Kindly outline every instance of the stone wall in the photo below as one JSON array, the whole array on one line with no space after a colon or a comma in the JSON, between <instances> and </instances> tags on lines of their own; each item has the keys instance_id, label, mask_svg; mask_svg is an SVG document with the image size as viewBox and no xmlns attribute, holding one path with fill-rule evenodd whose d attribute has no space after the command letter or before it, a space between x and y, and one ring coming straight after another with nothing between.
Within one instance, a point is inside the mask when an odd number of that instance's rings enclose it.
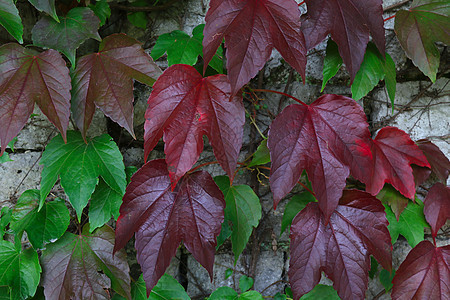
<instances>
[{"instance_id":1,"label":"stone wall","mask_svg":"<svg viewBox=\"0 0 450 300\"><path fill-rule=\"evenodd\" d=\"M289 260L289 241L287 233L280 235L281 219L286 200L274 212L267 178L263 176L256 177L245 171L237 176L236 183L245 183L257 188L263 206L263 216L261 223L252 236L249 244L235 266L230 244L226 242L217 252L214 270L214 279L210 281L208 274L183 248L179 250L168 271L185 285L190 296L194 298L202 298L218 287L227 285L237 289L240 275L244 274L255 278L254 289L270 297L287 287ZM430 86L430 81L418 71L406 57L393 32L393 20L386 22L387 50L396 63L398 78L397 91L393 116L383 83L378 86L366 97L360 101L370 122L370 129L374 135L381 126L397 126L410 134L413 140L428 138L442 149L446 155L450 157L450 87L447 73ZM41 167L39 161L44 147L56 133L55 129L36 107L34 114L19 135L15 152L10 155L12 162L0 164L0 205L12 206L23 191L32 188L39 188ZM120 30L140 40L149 52L158 35L177 29L190 33L196 25L203 23L208 0L190 0L178 2L165 12L149 13L149 26L145 30L134 27L126 21L125 12L114 9L108 27L100 32L103 37ZM310 103L320 96L324 51L326 43L322 43L308 57L306 85L283 61L275 50L261 75L263 88L285 91L305 102ZM135 83L135 130L138 138L134 142L127 133L98 112L88 134L94 136L108 132L119 145L124 157L125 164L140 167L143 163L143 129L145 105L152 88ZM329 83L324 92L351 96L350 88L343 83L348 82L348 73L342 69ZM240 160L255 150L261 139L247 121L244 133L244 142ZM275 116L280 110L291 102L274 94L267 94L262 101ZM394 267L398 268L411 248L405 240L401 238L394 246ZM390 299L376 276L369 284L367 299ZM256 121L263 132L271 122L271 116L266 110L259 110ZM199 163L214 160L211 148L206 144ZM129 249L131 268L134 276L139 273L139 268L133 256L134 249L130 245ZM79 50L78 54L97 50L97 42L89 41ZM225 174L218 165L214 165L204 168L214 176ZM159 144L151 154L152 158L163 157L163 145ZM442 47L442 66L448 70L448 52ZM51 196L65 197L62 189L58 184L52 191ZM26 24L33 25L38 16L31 12ZM449 244L450 240L440 235L439 245ZM225 271L229 268L234 269L233 275L225 280ZM163 58L157 62L162 68L167 67L167 62ZM402 1L385 1L385 8ZM29 28L25 29L25 41L30 40ZM393 15L398 8L387 10L386 16ZM256 87L260 84L256 78L251 84ZM324 276L321 283L332 284Z\"/></svg>"}]
</instances>

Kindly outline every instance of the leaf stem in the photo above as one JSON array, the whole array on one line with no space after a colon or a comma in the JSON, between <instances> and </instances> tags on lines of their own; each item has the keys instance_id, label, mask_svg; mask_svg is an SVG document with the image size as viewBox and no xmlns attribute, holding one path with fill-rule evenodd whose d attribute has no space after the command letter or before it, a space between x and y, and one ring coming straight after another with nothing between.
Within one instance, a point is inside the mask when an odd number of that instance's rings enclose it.
<instances>
[{"instance_id":1,"label":"leaf stem","mask_svg":"<svg viewBox=\"0 0 450 300\"><path fill-rule=\"evenodd\" d=\"M297 183L300 185L306 190L310 193L315 197L316 197L315 193L304 184L302 182L298 181ZM269 170L271 170L271 168L270 167L262 166L258 166L258 168Z\"/></svg>"},{"instance_id":2,"label":"leaf stem","mask_svg":"<svg viewBox=\"0 0 450 300\"><path fill-rule=\"evenodd\" d=\"M258 92L266 92L279 94L287 97L292 99L297 102L305 106L309 106L302 101L286 93L278 91L266 89L253 89L253 91Z\"/></svg>"},{"instance_id":3,"label":"leaf stem","mask_svg":"<svg viewBox=\"0 0 450 300\"><path fill-rule=\"evenodd\" d=\"M307 1L302 1L302 2L297 5L299 6L303 5L303 4Z\"/></svg>"},{"instance_id":4,"label":"leaf stem","mask_svg":"<svg viewBox=\"0 0 450 300\"><path fill-rule=\"evenodd\" d=\"M247 110L245 110L246 112L249 116L251 122L255 127L258 132L263 139L267 139L267 137L262 133L260 129L257 125L254 118L253 118Z\"/></svg>"},{"instance_id":5,"label":"leaf stem","mask_svg":"<svg viewBox=\"0 0 450 300\"><path fill-rule=\"evenodd\" d=\"M384 22L385 22L391 19L395 18L396 14L393 15L385 19L384 18Z\"/></svg>"},{"instance_id":6,"label":"leaf stem","mask_svg":"<svg viewBox=\"0 0 450 300\"><path fill-rule=\"evenodd\" d=\"M209 162L203 163L193 168L189 171L189 173L193 173L195 171L200 168L208 165L219 164L219 162L217 161L211 161L213 162Z\"/></svg>"}]
</instances>

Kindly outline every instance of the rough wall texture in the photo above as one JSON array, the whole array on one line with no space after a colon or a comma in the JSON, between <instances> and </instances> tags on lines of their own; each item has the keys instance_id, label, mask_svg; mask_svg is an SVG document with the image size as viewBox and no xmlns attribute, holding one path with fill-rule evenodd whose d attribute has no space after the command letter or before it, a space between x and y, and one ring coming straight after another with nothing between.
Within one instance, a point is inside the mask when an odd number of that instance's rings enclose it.
<instances>
[{"instance_id":1,"label":"rough wall texture","mask_svg":"<svg viewBox=\"0 0 450 300\"><path fill-rule=\"evenodd\" d=\"M272 296L287 285L287 272L289 265L289 240L286 233L280 236L281 217L286 200L274 212L267 179L262 175L257 177L245 171L236 178L236 183L245 183L257 188L262 202L263 216L261 223L252 236L249 244L235 266L230 244L223 245L216 256L214 276L211 282L206 271L184 249L180 249L168 272L176 277L187 286L188 293L194 298L204 297L219 286L230 286L237 289L240 275L245 274L255 278L254 288L265 295ZM393 115L384 86L381 84L360 101L367 115L373 135L381 126L397 126L410 134L413 140L428 138L441 148L446 155L450 157L450 89L448 76L443 76L432 85L411 63L400 48L393 31L393 20L386 22L387 49L396 63L399 79ZM0 164L0 205L13 206L18 196L25 190L39 187L41 168L39 162L43 148L57 132L36 107L34 115L19 135L15 153L9 155L14 161ZM103 36L119 31L126 32L143 42L144 47L150 51L158 35L177 29L190 33L196 25L203 23L208 3L204 0L191 0L178 2L166 11L148 14L149 24L146 30L136 28L126 21L123 11L114 10L108 27L99 33ZM305 102L310 103L320 95L324 51L326 43L322 43L308 56L307 83L303 84L300 79L275 51L262 73L250 84L270 89L285 91ZM107 132L114 137L124 156L125 164L140 167L143 163L143 129L145 105L152 88L135 83L135 130L139 139L133 141L129 135L98 112L88 134L94 136ZM262 131L266 131L271 120L271 113L276 114L291 102L277 95L264 95L263 103L267 105L267 110L258 111L257 122ZM343 70L331 81L323 92L351 96L350 88L345 85L349 75ZM254 151L261 140L257 132L247 122L241 159ZM404 239L400 239L394 246L394 267L398 268L411 248ZM367 298L390 299L376 276L370 281ZM211 148L206 144L205 151L201 156L199 163L214 160ZM391 9L391 5L404 1L385 1L386 17L394 14L399 7ZM218 165L205 167L213 176L225 174ZM96 42L88 42L77 53L96 50ZM151 158L164 157L162 143L151 153ZM135 276L139 270L130 246L130 262ZM442 67L449 69L446 48L442 47ZM61 186L56 186L50 195L64 197ZM439 245L450 244L450 239L440 236ZM233 275L225 280L225 271L229 268L234 269ZM162 59L157 63L163 68L167 67L167 62ZM37 15L32 15L28 20L32 26ZM330 280L324 277L322 283L331 284ZM24 40L30 39L27 29Z\"/></svg>"}]
</instances>

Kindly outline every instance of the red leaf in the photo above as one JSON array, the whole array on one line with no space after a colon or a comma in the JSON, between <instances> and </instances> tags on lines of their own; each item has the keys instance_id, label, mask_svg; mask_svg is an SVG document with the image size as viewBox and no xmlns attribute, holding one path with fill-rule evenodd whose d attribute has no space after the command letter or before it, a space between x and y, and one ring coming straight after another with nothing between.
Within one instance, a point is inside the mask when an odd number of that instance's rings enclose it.
<instances>
[{"instance_id":1,"label":"red leaf","mask_svg":"<svg viewBox=\"0 0 450 300\"><path fill-rule=\"evenodd\" d=\"M352 82L363 60L370 33L375 44L383 55L385 52L385 42L382 0L367 0L363 1L359 0L306 0L307 8L307 13L302 19L302 30L305 36L307 48L308 50L313 48L323 40L329 33L339 47L339 52L351 76Z\"/></svg>"},{"instance_id":2,"label":"red leaf","mask_svg":"<svg viewBox=\"0 0 450 300\"><path fill-rule=\"evenodd\" d=\"M449 160L436 145L431 142L427 140L420 140L416 142L418 146L425 156L429 163L431 167L432 172L434 172L438 178L440 180L445 183L449 175L450 169L450 162Z\"/></svg>"},{"instance_id":3,"label":"red leaf","mask_svg":"<svg viewBox=\"0 0 450 300\"><path fill-rule=\"evenodd\" d=\"M138 41L123 34L115 34L105 38L100 45L99 52L87 55L79 59L77 66L73 75L72 110L76 124L85 137L95 111L96 105L106 115L123 127L134 137L133 122L133 78L148 85L152 85L161 72L150 56L145 53Z\"/></svg>"},{"instance_id":4,"label":"red leaf","mask_svg":"<svg viewBox=\"0 0 450 300\"><path fill-rule=\"evenodd\" d=\"M420 167L414 164L411 165L412 168L415 185L415 187L417 187L421 185L428 179L432 172L431 169L424 167Z\"/></svg>"},{"instance_id":5,"label":"red leaf","mask_svg":"<svg viewBox=\"0 0 450 300\"><path fill-rule=\"evenodd\" d=\"M443 226L450 217L450 188L438 182L432 186L427 195L425 199L424 213L427 221L431 226L432 234L433 238L435 238L439 229Z\"/></svg>"},{"instance_id":6,"label":"red leaf","mask_svg":"<svg viewBox=\"0 0 450 300\"><path fill-rule=\"evenodd\" d=\"M306 56L305 40L300 28L300 12L297 3L293 0L246 0L242 1L230 0L212 0L205 19L206 23L204 31L203 50L205 63L204 69L215 54L217 49L225 37L228 76L231 84L231 90L233 95L262 69L268 59L274 47L278 50L285 60L305 78Z\"/></svg>"},{"instance_id":7,"label":"red leaf","mask_svg":"<svg viewBox=\"0 0 450 300\"><path fill-rule=\"evenodd\" d=\"M194 165L203 149L203 135L207 134L215 155L220 164L231 178L236 167L239 152L242 144L243 128L245 121L245 113L241 96L235 96L230 100L230 86L225 75L219 75L203 78L192 66L184 65L173 65L164 72L157 81L148 100L149 105L146 112L145 133L145 155L146 159L150 152L156 145L159 139L164 135L166 159L173 188L182 176Z\"/></svg>"},{"instance_id":8,"label":"red leaf","mask_svg":"<svg viewBox=\"0 0 450 300\"><path fill-rule=\"evenodd\" d=\"M116 242L114 251L121 250L136 231L136 241L137 259L142 268L147 288L147 295L156 284L158 280L164 273L182 240L186 248L193 254L194 258L204 266L212 277L216 239L220 232L224 216L225 201L222 193L208 173L203 171L193 173L185 176L172 193L170 178L165 161L161 159L148 162L134 174L128 186L124 197L116 227Z\"/></svg>"},{"instance_id":9,"label":"red leaf","mask_svg":"<svg viewBox=\"0 0 450 300\"><path fill-rule=\"evenodd\" d=\"M325 225L326 219L321 212L317 203L309 203L295 218L291 227L291 254L290 265L288 273L295 300L312 290L319 282L323 271L334 281L333 285L342 299L364 299L368 283L368 272L370 268L370 261L369 256L373 255L382 265L385 269L390 270L392 263L392 250L391 239L387 228L388 222L384 211L384 207L376 198L365 192L354 190L345 190L336 211L332 215L327 225Z\"/></svg>"},{"instance_id":10,"label":"red leaf","mask_svg":"<svg viewBox=\"0 0 450 300\"><path fill-rule=\"evenodd\" d=\"M373 142L372 148L373 158L373 163L372 174L363 181L366 185L366 190L373 195L377 195L383 187L385 183L389 183L393 186L403 195L408 198L414 200L415 190L414 178L410 164L415 164L424 167L431 167L422 152L404 131L394 127L385 127L380 130Z\"/></svg>"},{"instance_id":11,"label":"red leaf","mask_svg":"<svg viewBox=\"0 0 450 300\"><path fill-rule=\"evenodd\" d=\"M423 241L411 250L397 271L393 280L392 299L447 299L450 294L450 245L443 247L435 247L430 241Z\"/></svg>"},{"instance_id":12,"label":"red leaf","mask_svg":"<svg viewBox=\"0 0 450 300\"><path fill-rule=\"evenodd\" d=\"M270 179L270 183L274 199L274 207L296 185L304 168L312 184L313 189L317 196L320 208L325 215L327 220L336 207L346 183L346 179L350 172L357 178L363 178L371 166L370 136L365 115L360 105L350 98L336 95L323 95L309 106L294 104L287 107L279 114L270 127L268 142L272 163Z\"/></svg>"},{"instance_id":13,"label":"red leaf","mask_svg":"<svg viewBox=\"0 0 450 300\"><path fill-rule=\"evenodd\" d=\"M69 71L64 60L58 52L53 50L48 50L41 53L23 47L17 44L7 44L0 47L0 124L1 156L6 148L7 144L15 137L24 126L33 111L34 103L37 103L41 110L58 129L65 140L70 113L70 80Z\"/></svg>"}]
</instances>

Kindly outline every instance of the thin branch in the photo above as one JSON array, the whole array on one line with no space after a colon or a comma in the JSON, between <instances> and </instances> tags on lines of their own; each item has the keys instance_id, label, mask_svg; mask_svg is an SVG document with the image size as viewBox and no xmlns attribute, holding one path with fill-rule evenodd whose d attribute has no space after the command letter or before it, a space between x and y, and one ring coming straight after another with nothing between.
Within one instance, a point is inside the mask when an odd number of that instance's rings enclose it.
<instances>
[{"instance_id":1,"label":"thin branch","mask_svg":"<svg viewBox=\"0 0 450 300\"><path fill-rule=\"evenodd\" d=\"M174 4L180 0L172 0L164 4L157 6L141 6L143 7L130 6L119 4L111 2L109 5L113 8L114 8L131 12L150 12L167 10L169 8Z\"/></svg>"}]
</instances>

